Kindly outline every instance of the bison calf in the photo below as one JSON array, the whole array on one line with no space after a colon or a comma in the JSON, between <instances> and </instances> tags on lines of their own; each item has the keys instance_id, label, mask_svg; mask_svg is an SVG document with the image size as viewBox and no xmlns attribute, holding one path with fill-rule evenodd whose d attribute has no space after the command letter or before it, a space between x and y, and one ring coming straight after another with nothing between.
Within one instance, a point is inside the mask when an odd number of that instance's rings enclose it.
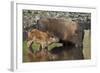
<instances>
[{"instance_id":1,"label":"bison calf","mask_svg":"<svg viewBox=\"0 0 100 73\"><path fill-rule=\"evenodd\" d=\"M34 29L30 32L28 32L28 40L27 44L29 48L32 42L34 42L40 44L40 46L43 50L45 48L50 44L54 42L58 42L60 40L54 36L49 35L49 33L48 32L44 32L36 29Z\"/></svg>"}]
</instances>

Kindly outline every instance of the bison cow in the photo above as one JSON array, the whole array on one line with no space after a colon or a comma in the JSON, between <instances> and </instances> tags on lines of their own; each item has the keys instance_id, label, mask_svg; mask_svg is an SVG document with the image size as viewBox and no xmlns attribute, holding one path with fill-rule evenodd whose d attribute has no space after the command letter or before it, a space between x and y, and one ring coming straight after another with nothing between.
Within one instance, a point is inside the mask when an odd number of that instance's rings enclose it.
<instances>
[{"instance_id":1,"label":"bison cow","mask_svg":"<svg viewBox=\"0 0 100 73\"><path fill-rule=\"evenodd\" d=\"M56 51L62 48L63 49L66 51L67 50L66 54L67 53L69 57L71 57L70 56L74 58L72 59L83 59L84 58L83 53L83 45L84 31L80 26L78 23L78 22L73 21L69 19L59 18L40 18L37 22L37 26L39 30L46 32L50 32L49 33L54 35L55 36L60 39L60 43L63 43L63 47L57 48L58 49L53 49L51 52L52 54L56 54L52 51L55 51L56 50ZM69 47L70 46L72 47L70 50ZM71 53L68 52L69 49L70 51ZM69 59L71 58L67 58Z\"/></svg>"}]
</instances>

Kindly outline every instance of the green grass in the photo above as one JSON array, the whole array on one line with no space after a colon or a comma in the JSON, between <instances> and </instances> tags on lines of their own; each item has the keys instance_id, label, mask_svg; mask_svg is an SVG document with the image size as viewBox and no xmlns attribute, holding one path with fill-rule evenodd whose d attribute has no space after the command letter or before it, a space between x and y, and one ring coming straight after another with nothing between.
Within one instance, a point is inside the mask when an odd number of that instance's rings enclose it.
<instances>
[{"instance_id":1,"label":"green grass","mask_svg":"<svg viewBox=\"0 0 100 73\"><path fill-rule=\"evenodd\" d=\"M32 49L35 51L39 51L40 45L41 44L35 43L32 44Z\"/></svg>"},{"instance_id":2,"label":"green grass","mask_svg":"<svg viewBox=\"0 0 100 73\"><path fill-rule=\"evenodd\" d=\"M49 51L56 47L64 46L60 43L53 43L49 45L48 48Z\"/></svg>"},{"instance_id":3,"label":"green grass","mask_svg":"<svg viewBox=\"0 0 100 73\"><path fill-rule=\"evenodd\" d=\"M27 41L24 41L23 44L23 62L27 62L28 61L27 52L28 47L27 46Z\"/></svg>"}]
</instances>

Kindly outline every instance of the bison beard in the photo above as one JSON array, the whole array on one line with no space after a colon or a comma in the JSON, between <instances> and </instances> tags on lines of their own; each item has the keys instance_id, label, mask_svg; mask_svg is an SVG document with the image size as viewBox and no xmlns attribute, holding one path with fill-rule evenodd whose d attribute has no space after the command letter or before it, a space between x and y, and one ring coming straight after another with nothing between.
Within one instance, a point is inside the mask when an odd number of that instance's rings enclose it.
<instances>
[{"instance_id":1,"label":"bison beard","mask_svg":"<svg viewBox=\"0 0 100 73\"><path fill-rule=\"evenodd\" d=\"M79 25L79 24L73 21L68 19L56 18L42 18L37 21L37 26L39 30L47 32L45 31L48 31L49 32L60 39L60 43L63 43L63 47L57 48L58 49L53 48L55 49L50 52L54 54L56 54L52 51L54 51L57 50L56 51L60 49L61 48L64 50L65 50L66 48L67 52L66 52L69 56L72 55L71 57L73 57L73 59L83 59L84 58L83 55L83 45L84 31ZM70 50L71 53L68 53L68 49L69 46L73 46L72 47ZM70 59L69 57L68 59Z\"/></svg>"}]
</instances>

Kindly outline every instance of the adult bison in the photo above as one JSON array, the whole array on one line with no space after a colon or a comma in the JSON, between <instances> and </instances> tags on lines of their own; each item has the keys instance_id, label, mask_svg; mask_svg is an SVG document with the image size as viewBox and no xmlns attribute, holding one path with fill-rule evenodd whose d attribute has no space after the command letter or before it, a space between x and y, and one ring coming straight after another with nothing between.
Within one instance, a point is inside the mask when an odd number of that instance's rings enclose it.
<instances>
[{"instance_id":1,"label":"adult bison","mask_svg":"<svg viewBox=\"0 0 100 73\"><path fill-rule=\"evenodd\" d=\"M69 19L59 18L42 18L37 21L37 25L38 29L42 31L47 32L47 31L60 39L60 43L63 43L63 47L61 47L65 50L66 48L66 50L70 50L71 53L68 53L68 51L66 52L69 56L72 55L70 56L74 58L72 59L83 59L84 58L83 55L83 45L84 31L77 22L73 21ZM57 50L56 51L60 49L61 48L59 48L55 49L54 51ZM53 51L52 49L51 53L55 54ZM67 48L71 46L72 48L71 49ZM70 59L69 57L68 59Z\"/></svg>"}]
</instances>

